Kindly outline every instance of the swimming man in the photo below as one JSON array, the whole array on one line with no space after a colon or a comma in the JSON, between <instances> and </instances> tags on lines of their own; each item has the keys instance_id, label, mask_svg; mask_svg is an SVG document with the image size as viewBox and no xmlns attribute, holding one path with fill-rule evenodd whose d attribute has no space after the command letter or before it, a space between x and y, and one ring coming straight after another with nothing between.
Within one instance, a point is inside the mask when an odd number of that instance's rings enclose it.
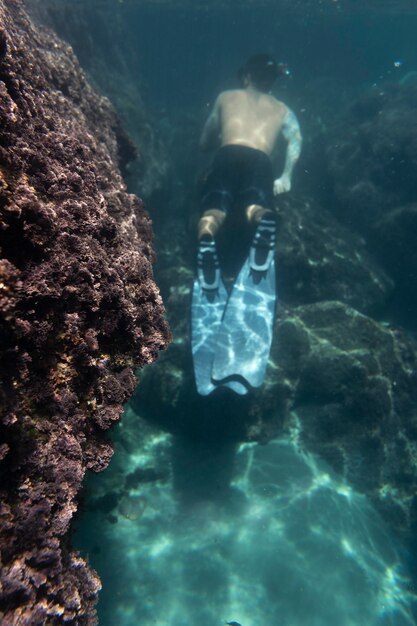
<instances>
[{"instance_id":1,"label":"swimming man","mask_svg":"<svg viewBox=\"0 0 417 626\"><path fill-rule=\"evenodd\" d=\"M197 262L198 277L202 288L207 291L218 288L220 273L215 244L215 237L232 207L245 211L248 222L255 225L253 269L263 268L275 245L275 217L273 196L290 190L293 169L300 155L302 140L299 125L295 114L284 104L269 93L275 80L284 70L282 65L278 65L273 58L266 54L259 54L250 58L238 73L242 89L224 91L218 96L211 113L204 127L200 142L202 149L218 149L203 188L201 198L202 215L198 225L199 250ZM271 154L280 135L288 142L284 169L280 177L275 179L271 161Z\"/></svg>"}]
</instances>

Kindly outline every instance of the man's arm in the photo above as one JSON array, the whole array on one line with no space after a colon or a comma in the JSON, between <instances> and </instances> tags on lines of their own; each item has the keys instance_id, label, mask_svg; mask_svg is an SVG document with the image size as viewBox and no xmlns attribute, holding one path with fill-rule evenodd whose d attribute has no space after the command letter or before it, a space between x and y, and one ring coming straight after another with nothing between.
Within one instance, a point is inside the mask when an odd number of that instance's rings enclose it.
<instances>
[{"instance_id":1,"label":"man's arm","mask_svg":"<svg viewBox=\"0 0 417 626\"><path fill-rule=\"evenodd\" d=\"M213 109L204 126L200 140L200 145L201 149L206 150L210 150L216 148L219 142L220 136L220 103L219 105L220 95L216 100Z\"/></svg>"},{"instance_id":2,"label":"man's arm","mask_svg":"<svg viewBox=\"0 0 417 626\"><path fill-rule=\"evenodd\" d=\"M274 195L285 192L291 190L291 178L294 167L300 155L302 143L302 139L299 124L297 118L293 112L289 108L284 119L282 130L283 135L288 143L285 164L283 172L280 178L275 180L274 185Z\"/></svg>"}]
</instances>

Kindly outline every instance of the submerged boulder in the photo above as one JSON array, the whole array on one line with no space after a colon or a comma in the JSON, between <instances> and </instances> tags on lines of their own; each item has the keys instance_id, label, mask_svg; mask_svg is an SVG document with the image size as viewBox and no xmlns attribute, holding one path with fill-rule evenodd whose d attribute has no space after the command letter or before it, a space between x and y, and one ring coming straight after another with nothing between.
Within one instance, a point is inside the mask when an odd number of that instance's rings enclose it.
<instances>
[{"instance_id":1,"label":"submerged boulder","mask_svg":"<svg viewBox=\"0 0 417 626\"><path fill-rule=\"evenodd\" d=\"M417 99L417 84L391 84L375 86L356 100L334 126L325 134L325 158L328 176L327 189L331 190L330 204L335 213L351 226L368 233L376 222L388 210L415 200L417 196L417 182L414 174L417 166L417 133L414 122Z\"/></svg>"},{"instance_id":2,"label":"submerged boulder","mask_svg":"<svg viewBox=\"0 0 417 626\"><path fill-rule=\"evenodd\" d=\"M118 166L133 153L108 100L92 91L70 47L49 32L35 28L18 2L0 1L0 340L1 400L1 529L0 534L2 599L0 617L3 624L96 624L94 604L101 584L96 574L69 546L66 535L77 504L76 498L86 470L100 471L107 466L113 450L102 432L120 418L123 402L132 394L136 382L134 369L154 360L169 339L161 298L153 280L152 265L154 258L151 223L139 199L127 193Z\"/></svg>"},{"instance_id":3,"label":"submerged boulder","mask_svg":"<svg viewBox=\"0 0 417 626\"><path fill-rule=\"evenodd\" d=\"M278 295L288 305L297 305L328 300L339 300L365 313L376 313L383 308L393 288L393 283L369 251L364 239L341 224L325 209L312 200L292 198L278 202L282 225L279 235L276 254L278 278Z\"/></svg>"},{"instance_id":4,"label":"submerged boulder","mask_svg":"<svg viewBox=\"0 0 417 626\"><path fill-rule=\"evenodd\" d=\"M320 136L312 153L314 161L323 162L325 184L318 192L322 197L323 204L347 226L365 236L369 250L373 252L393 282L392 314L410 327L415 328L417 276L413 235L416 227L417 180L415 174L417 166L417 132L414 121L417 102L417 84L411 74L398 83L375 85L355 100L331 127Z\"/></svg>"},{"instance_id":5,"label":"submerged boulder","mask_svg":"<svg viewBox=\"0 0 417 626\"><path fill-rule=\"evenodd\" d=\"M369 495L384 512L391 523L401 530L409 530L411 525L417 523L415 516L416 503L414 494L417 486L417 475L413 442L417 433L417 415L415 408L417 397L417 347L412 339L397 329L383 325L339 302L325 302L294 309L279 323L271 357L274 365L268 378L272 393L274 377L287 380L292 389L293 400L292 413L288 423L291 434L309 450L316 452L361 492Z\"/></svg>"}]
</instances>

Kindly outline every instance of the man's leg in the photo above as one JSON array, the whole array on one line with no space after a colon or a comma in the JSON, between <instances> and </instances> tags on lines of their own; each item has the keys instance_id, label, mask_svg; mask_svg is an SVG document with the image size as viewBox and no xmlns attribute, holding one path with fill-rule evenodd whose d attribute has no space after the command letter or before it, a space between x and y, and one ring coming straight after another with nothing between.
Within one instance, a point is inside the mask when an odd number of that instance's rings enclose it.
<instances>
[{"instance_id":1,"label":"man's leg","mask_svg":"<svg viewBox=\"0 0 417 626\"><path fill-rule=\"evenodd\" d=\"M217 343L217 336L228 298L228 294L222 280L219 262L214 238L225 218L224 211L213 209L204 211L198 225L197 278L194 282L192 297L191 340L196 387L199 394L205 396L211 393L216 387L212 380L212 366L214 355L218 348Z\"/></svg>"},{"instance_id":2,"label":"man's leg","mask_svg":"<svg viewBox=\"0 0 417 626\"><path fill-rule=\"evenodd\" d=\"M225 219L225 212L218 209L211 209L204 212L198 223L198 240L200 240L205 236L209 237L213 239L222 225Z\"/></svg>"},{"instance_id":3,"label":"man's leg","mask_svg":"<svg viewBox=\"0 0 417 626\"><path fill-rule=\"evenodd\" d=\"M275 252L276 230L276 215L274 211L260 205L252 204L246 208L246 214L248 221L256 226L255 234L251 245L249 257L251 269L257 272L263 272L267 271L273 259Z\"/></svg>"},{"instance_id":4,"label":"man's leg","mask_svg":"<svg viewBox=\"0 0 417 626\"><path fill-rule=\"evenodd\" d=\"M246 209L246 215L249 223L257 225L265 217L267 217L275 220L275 213L271 209L255 204L251 204Z\"/></svg>"},{"instance_id":5,"label":"man's leg","mask_svg":"<svg viewBox=\"0 0 417 626\"><path fill-rule=\"evenodd\" d=\"M201 286L205 291L218 290L220 283L220 267L215 244L214 238L224 221L225 217L225 212L217 209L212 209L204 212L198 224L198 238L199 242L197 260L197 268L198 278Z\"/></svg>"}]
</instances>

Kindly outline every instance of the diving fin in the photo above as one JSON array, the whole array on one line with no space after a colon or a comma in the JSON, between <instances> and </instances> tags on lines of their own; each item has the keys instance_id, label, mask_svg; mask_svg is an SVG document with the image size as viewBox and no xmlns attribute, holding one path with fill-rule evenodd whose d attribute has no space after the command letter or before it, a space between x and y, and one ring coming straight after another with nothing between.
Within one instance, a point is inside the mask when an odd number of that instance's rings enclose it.
<instances>
[{"instance_id":1,"label":"diving fin","mask_svg":"<svg viewBox=\"0 0 417 626\"><path fill-rule=\"evenodd\" d=\"M241 389L257 388L263 383L272 341L276 302L276 283L274 251L275 247L275 220L263 218L259 224L248 256L234 284L216 339L216 345L212 368L211 377L214 384L227 384L234 381L239 382Z\"/></svg>"},{"instance_id":2,"label":"diving fin","mask_svg":"<svg viewBox=\"0 0 417 626\"><path fill-rule=\"evenodd\" d=\"M192 304L192 326L191 338L195 380L198 393L204 396L208 395L220 385L212 382L212 367L214 355L218 347L218 333L228 296L228 294L222 280L217 291L209 292L202 289L200 281L196 278L193 285ZM236 380L229 380L222 383L221 387L227 387L239 395L247 394L248 389L243 383Z\"/></svg>"},{"instance_id":3,"label":"diving fin","mask_svg":"<svg viewBox=\"0 0 417 626\"><path fill-rule=\"evenodd\" d=\"M191 322L191 341L195 378L197 390L200 395L208 395L216 388L211 380L211 372L214 353L216 346L216 338L228 297L227 291L222 279L215 242L211 236L205 235L200 239L197 257L197 277L194 282L192 295Z\"/></svg>"},{"instance_id":4,"label":"diving fin","mask_svg":"<svg viewBox=\"0 0 417 626\"><path fill-rule=\"evenodd\" d=\"M211 379L213 358L217 345L217 337L228 296L225 286L221 278L217 289L207 290L203 289L201 282L197 277L193 284L192 303L191 341L195 378L197 390L200 395L208 395L216 388Z\"/></svg>"},{"instance_id":5,"label":"diving fin","mask_svg":"<svg viewBox=\"0 0 417 626\"><path fill-rule=\"evenodd\" d=\"M212 365L215 352L217 348L217 337L228 298L228 293L222 279L214 239L207 237L200 240L197 258L197 277L194 282L192 296L192 306L191 341L195 378L197 390L200 395L209 395L218 385L214 384L211 377ZM222 386L230 389L240 395L247 394L247 389L241 382L234 380L224 381Z\"/></svg>"}]
</instances>

